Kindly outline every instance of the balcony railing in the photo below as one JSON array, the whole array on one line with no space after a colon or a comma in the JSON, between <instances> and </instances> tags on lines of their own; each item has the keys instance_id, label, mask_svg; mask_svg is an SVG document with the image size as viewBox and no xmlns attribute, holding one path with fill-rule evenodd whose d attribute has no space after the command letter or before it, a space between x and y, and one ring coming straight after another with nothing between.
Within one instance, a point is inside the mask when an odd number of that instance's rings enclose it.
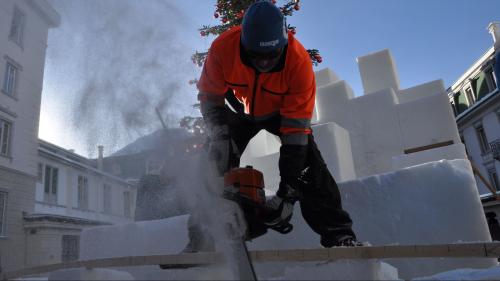
<instances>
[{"instance_id":1,"label":"balcony railing","mask_svg":"<svg viewBox=\"0 0 500 281\"><path fill-rule=\"evenodd\" d=\"M491 151L494 158L495 159L498 161L500 161L500 138L490 143Z\"/></svg>"}]
</instances>

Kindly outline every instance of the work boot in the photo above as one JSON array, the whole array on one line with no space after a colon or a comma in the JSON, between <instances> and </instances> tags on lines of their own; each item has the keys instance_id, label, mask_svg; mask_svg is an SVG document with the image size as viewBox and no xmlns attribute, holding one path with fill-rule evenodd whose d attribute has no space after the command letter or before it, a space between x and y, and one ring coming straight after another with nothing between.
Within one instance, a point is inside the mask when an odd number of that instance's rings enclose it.
<instances>
[{"instance_id":1,"label":"work boot","mask_svg":"<svg viewBox=\"0 0 500 281\"><path fill-rule=\"evenodd\" d=\"M321 245L326 248L337 247L357 247L364 246L362 242L357 241L355 237L348 235L343 236L334 238L322 237L321 238Z\"/></svg>"}]
</instances>

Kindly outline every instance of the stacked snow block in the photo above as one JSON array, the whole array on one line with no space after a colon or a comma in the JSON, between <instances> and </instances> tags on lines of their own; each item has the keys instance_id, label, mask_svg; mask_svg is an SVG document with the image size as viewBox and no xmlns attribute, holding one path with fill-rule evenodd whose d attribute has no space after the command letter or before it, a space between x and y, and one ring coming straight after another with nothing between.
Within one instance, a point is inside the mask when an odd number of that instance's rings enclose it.
<instances>
[{"instance_id":1,"label":"stacked snow block","mask_svg":"<svg viewBox=\"0 0 500 281\"><path fill-rule=\"evenodd\" d=\"M364 176L382 173L391 171L392 167L392 156L401 154L402 150L401 141L401 130L397 116L397 108L398 100L396 94L393 89L388 88L371 94L358 97L352 101L351 111L359 115L353 120L354 125L345 129L351 132L353 155L357 176Z\"/></svg>"},{"instance_id":2,"label":"stacked snow block","mask_svg":"<svg viewBox=\"0 0 500 281\"><path fill-rule=\"evenodd\" d=\"M401 127L403 148L407 149L435 143L439 143L447 141L454 141L454 143L460 143L460 139L456 125L455 120L447 95L443 93L429 96L410 102L397 105L397 111L398 119Z\"/></svg>"},{"instance_id":3,"label":"stacked snow block","mask_svg":"<svg viewBox=\"0 0 500 281\"><path fill-rule=\"evenodd\" d=\"M412 165L444 159L466 159L459 145L460 141L453 114L447 98L442 80L433 81L405 89L400 89L399 79L394 60L388 49L357 58L364 88L364 96L354 97L352 90L346 82L335 77L328 76L331 71L323 70L317 73L319 77L316 108L317 117L316 124L322 124L334 122L347 130L350 136L356 176L367 176L392 171L396 168L402 168L404 164ZM410 156L408 151L437 144L444 144L433 151L434 157L424 157L415 152ZM456 146L446 147L451 142ZM401 156L408 161L400 161Z\"/></svg>"},{"instance_id":4,"label":"stacked snow block","mask_svg":"<svg viewBox=\"0 0 500 281\"><path fill-rule=\"evenodd\" d=\"M398 91L398 95L399 103L405 103L413 101L425 97L443 93L444 87L443 80L436 80L432 81L406 89L400 90Z\"/></svg>"},{"instance_id":5,"label":"stacked snow block","mask_svg":"<svg viewBox=\"0 0 500 281\"><path fill-rule=\"evenodd\" d=\"M337 151L349 151L352 155L334 155L330 152L328 163L333 165L332 173L338 181L351 179L352 173L347 174L335 170L351 170L351 162L354 163L354 176L361 177L379 174L410 166L443 159L466 159L452 112L442 80L433 81L405 89L400 89L395 63L388 49L357 58L364 88L364 96L355 97L353 91L347 82L341 79L330 69L324 69L316 73L317 93L313 124L339 127L326 135L318 129L312 128L317 141L327 145L322 145L327 152L333 147ZM262 162L262 158L279 151L279 142L269 140L269 136L259 135L249 144L244 161L248 163ZM346 130L349 137L350 147L343 145L337 146L336 141L344 136ZM340 136L335 136L336 131ZM433 149L430 154L428 149Z\"/></svg>"},{"instance_id":6,"label":"stacked snow block","mask_svg":"<svg viewBox=\"0 0 500 281\"><path fill-rule=\"evenodd\" d=\"M334 122L312 126L316 142L329 169L332 174L337 181L343 181L357 178L356 177L352 155L351 142L349 132ZM279 182L279 172L278 168L279 152L280 143L275 136L265 131L262 131L251 140L241 158L240 166L251 166L261 171L264 175L264 180L266 188L266 193L273 194L277 189ZM270 143L270 140L273 140L272 148L266 148L265 145ZM265 154L261 151L272 151L274 153ZM262 147L260 152L258 147Z\"/></svg>"},{"instance_id":7,"label":"stacked snow block","mask_svg":"<svg viewBox=\"0 0 500 281\"><path fill-rule=\"evenodd\" d=\"M315 136L317 137L316 142L324 160L325 161L330 172L338 180L343 181L356 179L356 173L354 168L354 164L352 156L351 139L348 131L335 123L334 122L318 125L312 127Z\"/></svg>"},{"instance_id":8,"label":"stacked snow block","mask_svg":"<svg viewBox=\"0 0 500 281\"><path fill-rule=\"evenodd\" d=\"M388 48L380 51L362 56L357 58L360 73L365 94L365 95L374 93L391 88L396 91L399 90L399 86L400 84L398 74L394 60Z\"/></svg>"},{"instance_id":9,"label":"stacked snow block","mask_svg":"<svg viewBox=\"0 0 500 281\"><path fill-rule=\"evenodd\" d=\"M189 242L188 235L188 219L189 215L175 217L166 219L145 221L126 224L99 227L84 229L81 235L80 257L82 260L104 258L133 256L176 254L183 250Z\"/></svg>"},{"instance_id":10,"label":"stacked snow block","mask_svg":"<svg viewBox=\"0 0 500 281\"><path fill-rule=\"evenodd\" d=\"M80 240L80 260L91 260L95 259L134 256L178 254L185 248L189 241L188 230L188 221L189 215L184 215L166 219L145 221L118 225L106 226L83 229ZM61 270L53 272L49 275L49 280L146 280L150 279L159 280L165 280L171 277L172 273L163 271L157 266L141 266L143 267L121 268L119 270L105 269L94 269L90 270L84 268ZM192 279L192 272L189 271L186 279ZM181 278L175 275L173 280Z\"/></svg>"},{"instance_id":11,"label":"stacked snow block","mask_svg":"<svg viewBox=\"0 0 500 281\"><path fill-rule=\"evenodd\" d=\"M467 156L464 143L459 143L447 146L423 151L410 154L403 154L392 158L393 171L401 169L418 165L422 163L426 163L431 162L435 159L466 159Z\"/></svg>"},{"instance_id":12,"label":"stacked snow block","mask_svg":"<svg viewBox=\"0 0 500 281\"><path fill-rule=\"evenodd\" d=\"M334 122L345 128L349 128L352 126L352 122L356 119L356 113L351 110L350 102L354 97L354 92L346 81L342 80L333 82L318 87L317 91L315 111L317 115L317 119L314 124Z\"/></svg>"},{"instance_id":13,"label":"stacked snow block","mask_svg":"<svg viewBox=\"0 0 500 281\"><path fill-rule=\"evenodd\" d=\"M490 235L469 162L465 160L445 160L412 167L389 173L339 183L343 206L350 214L354 223L353 228L360 241L367 241L373 245L421 245L484 241L491 241ZM459 268L487 268L497 264L496 259L463 259L457 258L435 259L389 259L383 260L399 270L399 277L405 280L416 277L430 275L444 271ZM252 250L319 248L319 236L312 231L300 215L300 208L297 203L291 223L294 225L294 230L285 237L272 231L265 235L254 240L249 246ZM274 265L274 276L281 275L290 264ZM266 264L257 266L262 271L271 271ZM376 279L375 275L363 279ZM280 265L283 272L277 272ZM346 272L337 272L342 276Z\"/></svg>"},{"instance_id":14,"label":"stacked snow block","mask_svg":"<svg viewBox=\"0 0 500 281\"><path fill-rule=\"evenodd\" d=\"M280 149L281 143L280 139L276 136L271 134L264 130L262 130L250 141L245 152L249 157L256 158L276 153L278 153Z\"/></svg>"}]
</instances>

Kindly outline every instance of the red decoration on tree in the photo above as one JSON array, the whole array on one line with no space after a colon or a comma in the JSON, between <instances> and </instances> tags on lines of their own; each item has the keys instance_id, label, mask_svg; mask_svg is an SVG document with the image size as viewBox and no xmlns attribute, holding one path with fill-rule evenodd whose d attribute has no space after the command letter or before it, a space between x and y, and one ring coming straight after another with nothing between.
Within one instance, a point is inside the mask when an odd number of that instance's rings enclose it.
<instances>
[{"instance_id":1,"label":"red decoration on tree","mask_svg":"<svg viewBox=\"0 0 500 281\"><path fill-rule=\"evenodd\" d=\"M297 4L294 6L294 10L298 11L300 8L299 4Z\"/></svg>"}]
</instances>

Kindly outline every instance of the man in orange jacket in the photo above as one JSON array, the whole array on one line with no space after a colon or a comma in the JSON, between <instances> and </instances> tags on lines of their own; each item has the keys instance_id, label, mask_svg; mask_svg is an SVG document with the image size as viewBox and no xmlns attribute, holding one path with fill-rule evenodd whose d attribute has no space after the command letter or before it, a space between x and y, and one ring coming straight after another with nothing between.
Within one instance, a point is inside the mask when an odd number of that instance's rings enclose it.
<instances>
[{"instance_id":1,"label":"man in orange jacket","mask_svg":"<svg viewBox=\"0 0 500 281\"><path fill-rule=\"evenodd\" d=\"M315 100L316 83L311 60L306 50L301 44L287 29L285 19L278 7L268 1L258 1L249 7L243 19L242 26L233 28L220 35L212 44L207 56L198 86L202 114L207 125L209 136L208 151L215 161L221 175L233 167L238 167L240 158L248 143L260 130L264 129L280 137L282 144L280 151L279 167L281 180L277 194L266 203L269 213L265 220L267 225L277 228L290 221L295 201L300 201L303 217L313 230L321 236L321 244L325 247L359 245L351 228L352 222L347 212L342 209L339 190L324 161L315 143L310 126ZM226 100L230 103L232 108L224 104Z\"/></svg>"}]
</instances>

